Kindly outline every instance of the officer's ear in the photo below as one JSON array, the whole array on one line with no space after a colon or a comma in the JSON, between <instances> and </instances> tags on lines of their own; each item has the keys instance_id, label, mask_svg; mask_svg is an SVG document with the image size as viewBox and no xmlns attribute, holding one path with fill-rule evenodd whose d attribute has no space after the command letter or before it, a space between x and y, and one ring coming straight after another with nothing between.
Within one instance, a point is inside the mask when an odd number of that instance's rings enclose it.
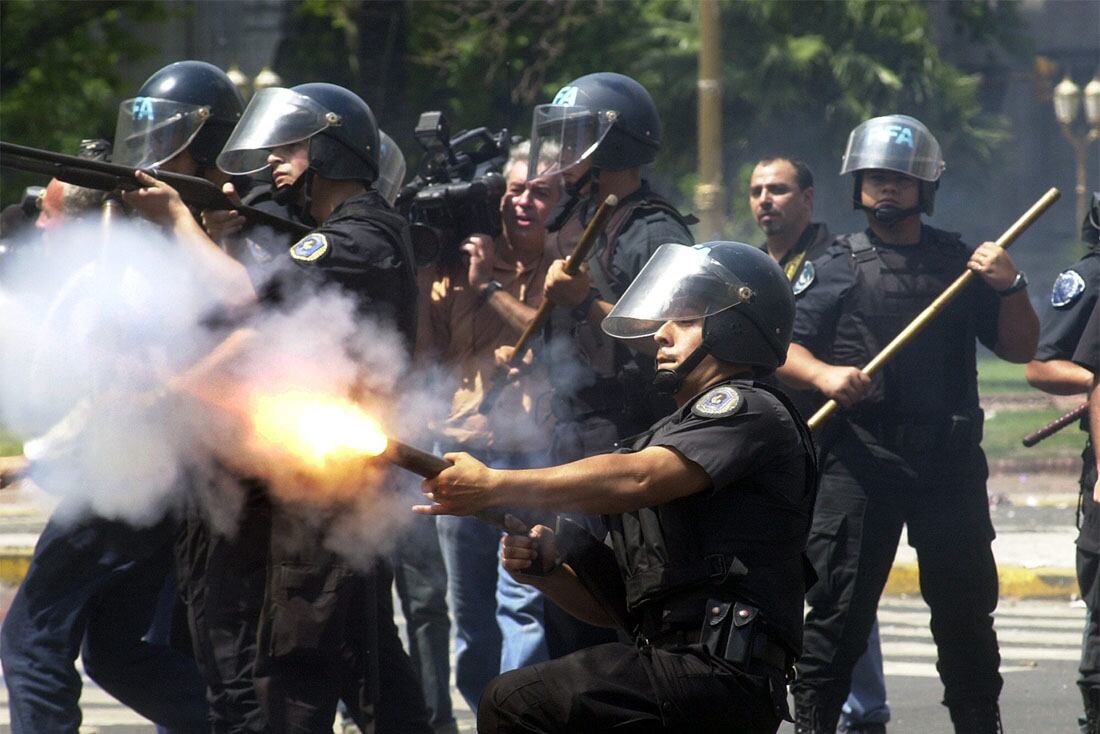
<instances>
[{"instance_id":1,"label":"officer's ear","mask_svg":"<svg viewBox=\"0 0 1100 734\"><path fill-rule=\"evenodd\" d=\"M808 208L812 210L815 192L813 185L802 190L802 192L805 201Z\"/></svg>"}]
</instances>

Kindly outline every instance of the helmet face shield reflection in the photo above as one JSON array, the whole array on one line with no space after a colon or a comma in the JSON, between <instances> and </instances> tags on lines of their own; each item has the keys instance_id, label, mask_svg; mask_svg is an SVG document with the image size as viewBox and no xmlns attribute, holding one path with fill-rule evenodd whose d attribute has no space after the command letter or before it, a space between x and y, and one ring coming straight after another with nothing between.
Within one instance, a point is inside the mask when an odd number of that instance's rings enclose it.
<instances>
[{"instance_id":1,"label":"helmet face shield reflection","mask_svg":"<svg viewBox=\"0 0 1100 734\"><path fill-rule=\"evenodd\" d=\"M404 156L396 142L388 135L380 129L379 133L380 143L380 168L376 186L379 192L387 201L392 206L400 191L406 172L406 162Z\"/></svg>"},{"instance_id":2,"label":"helmet face shield reflection","mask_svg":"<svg viewBox=\"0 0 1100 734\"><path fill-rule=\"evenodd\" d=\"M532 128L530 160L537 163L528 169L528 179L560 173L588 158L595 150L611 125L608 115L577 106L548 104L537 106L534 111Z\"/></svg>"},{"instance_id":3,"label":"helmet face shield reflection","mask_svg":"<svg viewBox=\"0 0 1100 734\"><path fill-rule=\"evenodd\" d=\"M722 264L709 256L709 248L702 246L689 247L681 244L664 244L659 247L602 323L603 330L614 338L634 338L653 335L667 321L685 321L705 318L737 305L751 297L751 292L741 280Z\"/></svg>"},{"instance_id":4,"label":"helmet face shield reflection","mask_svg":"<svg viewBox=\"0 0 1100 734\"><path fill-rule=\"evenodd\" d=\"M114 163L135 168L149 168L163 164L181 152L191 143L211 114L209 107L150 97L136 97L121 102L117 120L112 159Z\"/></svg>"},{"instance_id":5,"label":"helmet face shield reflection","mask_svg":"<svg viewBox=\"0 0 1100 734\"><path fill-rule=\"evenodd\" d=\"M841 175L857 171L875 169L896 171L927 182L933 182L939 179L945 167L941 149L936 139L922 122L906 115L889 115L868 120L858 126L851 132L842 162Z\"/></svg>"},{"instance_id":6,"label":"helmet face shield reflection","mask_svg":"<svg viewBox=\"0 0 1100 734\"><path fill-rule=\"evenodd\" d=\"M223 171L234 176L255 173L267 167L267 157L273 148L307 139L330 126L340 124L339 117L308 97L288 89L274 87L261 90L254 95L217 159L217 165Z\"/></svg>"}]
</instances>

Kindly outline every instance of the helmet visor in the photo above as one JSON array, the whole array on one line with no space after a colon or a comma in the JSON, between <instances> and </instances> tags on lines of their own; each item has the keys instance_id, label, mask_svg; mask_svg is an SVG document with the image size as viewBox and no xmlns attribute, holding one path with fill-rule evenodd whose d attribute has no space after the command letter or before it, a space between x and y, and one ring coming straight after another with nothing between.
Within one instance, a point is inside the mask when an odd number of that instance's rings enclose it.
<instances>
[{"instance_id":1,"label":"helmet visor","mask_svg":"<svg viewBox=\"0 0 1100 734\"><path fill-rule=\"evenodd\" d=\"M914 118L904 115L890 115L869 120L856 127L850 135L840 171L841 175L861 170L882 169L903 173L924 181L932 182L939 179L945 167L939 144L923 124Z\"/></svg>"},{"instance_id":2,"label":"helmet visor","mask_svg":"<svg viewBox=\"0 0 1100 734\"><path fill-rule=\"evenodd\" d=\"M271 149L306 139L330 126L339 124L339 117L308 97L288 89L272 87L257 92L252 98L217 159L217 166L230 175L242 175L255 173L267 167L267 158Z\"/></svg>"},{"instance_id":3,"label":"helmet visor","mask_svg":"<svg viewBox=\"0 0 1100 734\"><path fill-rule=\"evenodd\" d=\"M612 337L631 338L653 335L667 321L680 321L704 318L734 306L751 297L751 293L740 279L718 261L710 257L708 246L689 247L679 244L664 244L659 247L602 323L603 330Z\"/></svg>"},{"instance_id":4,"label":"helmet visor","mask_svg":"<svg viewBox=\"0 0 1100 734\"><path fill-rule=\"evenodd\" d=\"M528 169L528 179L560 173L589 157L595 150L612 123L608 114L596 112L584 107L564 105L545 104L537 106L534 111L532 128L530 160L537 163Z\"/></svg>"},{"instance_id":5,"label":"helmet visor","mask_svg":"<svg viewBox=\"0 0 1100 734\"><path fill-rule=\"evenodd\" d=\"M121 102L116 128L113 150L113 162L127 167L146 168L158 166L169 160L186 148L192 141L211 114L209 107L190 104L152 97L137 97Z\"/></svg>"},{"instance_id":6,"label":"helmet visor","mask_svg":"<svg viewBox=\"0 0 1100 734\"><path fill-rule=\"evenodd\" d=\"M399 192L406 173L406 162L404 156L396 142L380 129L379 133L380 141L380 169L376 187L379 192L386 200L392 206Z\"/></svg>"}]
</instances>

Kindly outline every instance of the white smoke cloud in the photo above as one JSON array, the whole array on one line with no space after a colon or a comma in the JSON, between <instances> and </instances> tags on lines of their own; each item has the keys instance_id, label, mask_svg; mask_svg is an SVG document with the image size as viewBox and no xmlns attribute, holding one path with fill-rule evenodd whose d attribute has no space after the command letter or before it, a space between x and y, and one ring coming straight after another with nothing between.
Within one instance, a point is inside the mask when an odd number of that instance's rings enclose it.
<instances>
[{"instance_id":1,"label":"white smoke cloud","mask_svg":"<svg viewBox=\"0 0 1100 734\"><path fill-rule=\"evenodd\" d=\"M350 559L368 562L373 554L390 550L411 518L410 505L420 501L417 476L375 462L362 461L318 477L287 456L283 447L259 444L248 424L253 396L294 391L332 398L354 397L396 438L431 450L431 426L445 420L458 379L440 364L415 372L409 362L402 338L389 326L362 319L351 296L331 289L315 292L290 309L257 309L241 323L245 346L203 382L173 393L165 387L218 346L233 329L212 326L211 315L220 311L213 292L181 247L148 224L115 222L106 238L98 225L75 225L55 236L42 248L21 251L6 264L0 284L0 423L27 440L35 483L63 500L61 507L76 519L90 512L144 527L188 502L196 503L218 531L232 534L244 495L236 476L263 478L275 498L308 513L328 530L328 544ZM517 414L515 434L526 435L535 429Z\"/></svg>"}]
</instances>

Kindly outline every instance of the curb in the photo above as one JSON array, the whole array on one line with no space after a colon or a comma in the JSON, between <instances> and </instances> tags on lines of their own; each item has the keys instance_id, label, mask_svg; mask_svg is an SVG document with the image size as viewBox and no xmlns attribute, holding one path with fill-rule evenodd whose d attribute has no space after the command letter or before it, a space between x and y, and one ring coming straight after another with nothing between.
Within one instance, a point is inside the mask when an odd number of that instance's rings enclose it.
<instances>
[{"instance_id":1,"label":"curb","mask_svg":"<svg viewBox=\"0 0 1100 734\"><path fill-rule=\"evenodd\" d=\"M14 586L19 585L28 571L34 548L29 546L0 548L0 584Z\"/></svg>"},{"instance_id":2,"label":"curb","mask_svg":"<svg viewBox=\"0 0 1100 734\"><path fill-rule=\"evenodd\" d=\"M1018 566L998 566L999 596L1007 598L1024 599L1032 598L1077 599L1080 595L1075 569L1048 567L1026 568ZM26 575L33 553L33 547L16 547L0 548L0 584L17 586ZM892 568L883 594L893 596L907 595L916 597L920 592L918 563L913 562L896 562Z\"/></svg>"},{"instance_id":3,"label":"curb","mask_svg":"<svg viewBox=\"0 0 1100 734\"><path fill-rule=\"evenodd\" d=\"M1070 568L1041 567L1029 568L1018 566L998 566L999 596L1003 598L1026 599L1042 598L1053 599L1077 599L1080 595L1075 570ZM896 562L892 568L883 594L892 596L901 595L920 595L918 563L912 562Z\"/></svg>"}]
</instances>

